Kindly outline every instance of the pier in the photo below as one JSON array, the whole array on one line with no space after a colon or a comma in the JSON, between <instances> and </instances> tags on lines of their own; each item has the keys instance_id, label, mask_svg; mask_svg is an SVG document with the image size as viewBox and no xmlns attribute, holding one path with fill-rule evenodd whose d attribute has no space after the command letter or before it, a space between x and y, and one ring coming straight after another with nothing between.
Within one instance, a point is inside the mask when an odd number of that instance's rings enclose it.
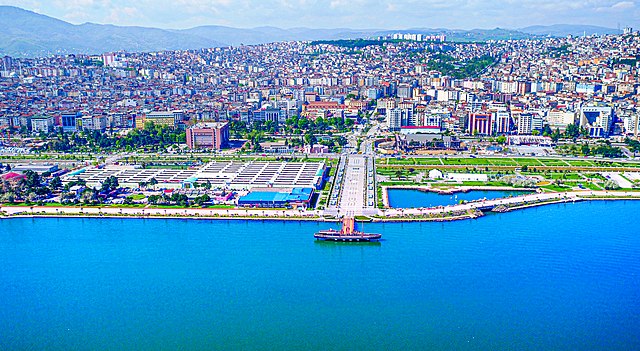
<instances>
[{"instance_id":1,"label":"pier","mask_svg":"<svg viewBox=\"0 0 640 351\"><path fill-rule=\"evenodd\" d=\"M351 217L344 217L342 220L342 227L340 231L332 229L324 230L318 232L314 234L315 240L330 241L355 242L363 242L376 241L381 238L381 234L369 233L355 230L355 218Z\"/></svg>"}]
</instances>

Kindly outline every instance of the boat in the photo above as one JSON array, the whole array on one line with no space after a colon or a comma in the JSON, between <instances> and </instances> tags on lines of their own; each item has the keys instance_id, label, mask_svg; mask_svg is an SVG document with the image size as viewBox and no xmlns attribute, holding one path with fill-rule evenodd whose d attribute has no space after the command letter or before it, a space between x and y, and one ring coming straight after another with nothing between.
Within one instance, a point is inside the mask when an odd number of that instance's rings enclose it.
<instances>
[{"instance_id":1,"label":"boat","mask_svg":"<svg viewBox=\"0 0 640 351\"><path fill-rule=\"evenodd\" d=\"M355 219L351 217L345 217L342 221L342 229L338 231L333 229L322 230L314 234L314 238L317 240L326 241L351 242L368 242L380 240L382 235L375 233L367 233L355 230Z\"/></svg>"}]
</instances>

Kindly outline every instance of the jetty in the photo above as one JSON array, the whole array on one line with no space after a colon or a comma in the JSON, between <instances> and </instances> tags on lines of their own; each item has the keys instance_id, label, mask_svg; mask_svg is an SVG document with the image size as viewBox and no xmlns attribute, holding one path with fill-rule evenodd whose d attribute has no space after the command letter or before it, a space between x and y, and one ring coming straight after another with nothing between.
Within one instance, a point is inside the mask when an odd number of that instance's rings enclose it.
<instances>
[{"instance_id":1,"label":"jetty","mask_svg":"<svg viewBox=\"0 0 640 351\"><path fill-rule=\"evenodd\" d=\"M375 233L365 233L365 232L356 230L355 218L351 217L344 217L342 220L342 227L340 231L332 229L322 230L314 234L314 238L317 240L328 241L353 242L368 242L380 240L382 235Z\"/></svg>"}]
</instances>

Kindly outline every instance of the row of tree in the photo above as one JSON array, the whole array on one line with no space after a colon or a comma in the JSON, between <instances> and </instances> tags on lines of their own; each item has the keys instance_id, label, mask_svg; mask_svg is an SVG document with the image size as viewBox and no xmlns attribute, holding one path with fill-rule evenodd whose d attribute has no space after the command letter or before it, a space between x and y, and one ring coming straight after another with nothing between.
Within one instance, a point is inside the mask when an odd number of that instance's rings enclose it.
<instances>
[{"instance_id":1,"label":"row of tree","mask_svg":"<svg viewBox=\"0 0 640 351\"><path fill-rule=\"evenodd\" d=\"M5 179L0 184L0 202L10 203L20 201L35 202L42 199L51 194L52 190L57 190L62 188L62 183L59 177L55 176L46 184L38 173L28 170L23 173L24 177L19 177L12 179Z\"/></svg>"},{"instance_id":2,"label":"row of tree","mask_svg":"<svg viewBox=\"0 0 640 351\"><path fill-rule=\"evenodd\" d=\"M156 125L152 122L147 122L142 130L134 129L130 130L126 135L121 135L93 130L84 130L79 132L69 133L64 133L60 129L53 133L48 135L46 139L49 140L43 148L49 151L66 152L89 152L121 150L130 151L138 149L145 149L155 151L163 150L167 147L174 144L186 142L186 135L184 131L179 130L166 126Z\"/></svg>"},{"instance_id":3,"label":"row of tree","mask_svg":"<svg viewBox=\"0 0 640 351\"><path fill-rule=\"evenodd\" d=\"M177 205L183 207L187 207L193 204L200 206L202 206L211 200L210 196L206 194L201 195L192 200L191 200L184 194L177 193L173 192L171 196L165 194L159 195L152 195L148 197L148 203L156 205Z\"/></svg>"}]
</instances>

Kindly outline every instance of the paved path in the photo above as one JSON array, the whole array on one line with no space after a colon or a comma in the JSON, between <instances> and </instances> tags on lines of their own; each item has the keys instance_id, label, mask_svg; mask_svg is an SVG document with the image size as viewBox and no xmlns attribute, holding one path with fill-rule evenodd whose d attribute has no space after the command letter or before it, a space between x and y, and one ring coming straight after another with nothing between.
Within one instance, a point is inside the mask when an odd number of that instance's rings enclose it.
<instances>
[{"instance_id":1,"label":"paved path","mask_svg":"<svg viewBox=\"0 0 640 351\"><path fill-rule=\"evenodd\" d=\"M83 215L88 214L98 216L119 216L123 215L136 217L159 216L180 216L200 218L254 218L259 219L263 217L277 219L316 219L324 214L323 211L317 210L302 211L298 210L270 210L248 209L208 209L190 208L186 209L174 208L127 208L105 207L58 207L34 206L30 207L24 206L0 206L0 210L10 215L29 215L43 212L52 215L62 214ZM531 194L510 198L472 202L463 204L430 208L371 210L367 215L379 214L383 217L400 217L409 215L420 216L449 212L462 212L467 210L508 204L517 205L523 205L527 202L550 201L568 201L586 199L590 196L614 196L622 198L629 197L640 199L640 192L606 191L583 191L579 192ZM355 211L356 215L364 212Z\"/></svg>"},{"instance_id":2,"label":"paved path","mask_svg":"<svg viewBox=\"0 0 640 351\"><path fill-rule=\"evenodd\" d=\"M339 210L341 215L350 216L361 215L362 211L365 206L364 197L365 199L366 173L366 160L364 156L360 155L349 155L345 169L342 193L340 197Z\"/></svg>"},{"instance_id":3,"label":"paved path","mask_svg":"<svg viewBox=\"0 0 640 351\"><path fill-rule=\"evenodd\" d=\"M616 182L621 188L632 188L633 184L622 176L621 175L620 173L616 172L601 172L601 175Z\"/></svg>"},{"instance_id":4,"label":"paved path","mask_svg":"<svg viewBox=\"0 0 640 351\"><path fill-rule=\"evenodd\" d=\"M239 209L228 209L170 208L127 208L105 207L83 207L79 206L75 207L19 206L0 206L0 211L3 211L11 215L22 214L28 215L33 213L42 212L49 214L77 214L106 215L149 216L153 215L158 216L182 216L205 217L278 217L284 218L315 217L320 216L322 211L277 210Z\"/></svg>"}]
</instances>

